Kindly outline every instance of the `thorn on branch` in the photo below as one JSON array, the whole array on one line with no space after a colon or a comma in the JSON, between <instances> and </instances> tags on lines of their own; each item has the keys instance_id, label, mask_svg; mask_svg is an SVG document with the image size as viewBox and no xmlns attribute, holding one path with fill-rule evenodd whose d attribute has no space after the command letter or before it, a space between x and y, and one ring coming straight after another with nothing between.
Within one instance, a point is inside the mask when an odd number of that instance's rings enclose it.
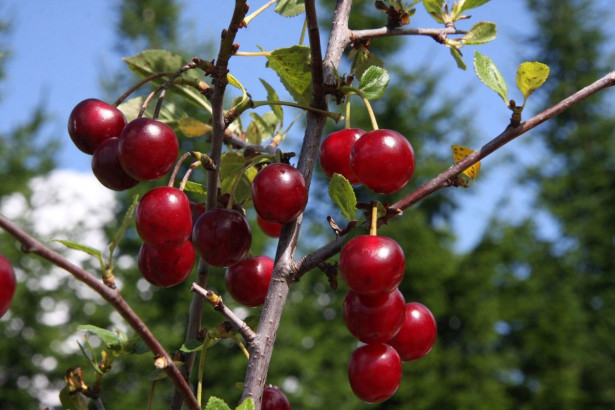
<instances>
[{"instance_id":1,"label":"thorn on branch","mask_svg":"<svg viewBox=\"0 0 615 410\"><path fill-rule=\"evenodd\" d=\"M337 236L339 237L343 236L353 229L358 224L358 220L353 220L349 221L347 225L342 230L336 223L331 216L327 216L327 220L329 224L334 231Z\"/></svg>"}]
</instances>

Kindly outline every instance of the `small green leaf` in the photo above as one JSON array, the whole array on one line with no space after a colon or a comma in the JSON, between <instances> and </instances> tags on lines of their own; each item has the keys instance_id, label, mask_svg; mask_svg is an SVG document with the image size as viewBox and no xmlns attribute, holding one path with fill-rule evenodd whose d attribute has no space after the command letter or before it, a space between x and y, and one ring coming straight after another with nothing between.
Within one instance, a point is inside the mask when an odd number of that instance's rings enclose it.
<instances>
[{"instance_id":1,"label":"small green leaf","mask_svg":"<svg viewBox=\"0 0 615 410\"><path fill-rule=\"evenodd\" d=\"M488 57L475 50L474 63L475 71L480 80L486 85L497 93L504 101L507 107L508 105L508 92L506 82L494 62Z\"/></svg>"},{"instance_id":2,"label":"small green leaf","mask_svg":"<svg viewBox=\"0 0 615 410\"><path fill-rule=\"evenodd\" d=\"M297 103L305 105L309 105L311 100L312 88L310 47L296 45L291 47L274 50L267 57L267 66L275 71L286 89Z\"/></svg>"},{"instance_id":3,"label":"small green leaf","mask_svg":"<svg viewBox=\"0 0 615 410\"><path fill-rule=\"evenodd\" d=\"M378 99L384 95L384 92L390 80L390 77L387 71L383 68L375 66L371 66L362 75L359 85L359 89L368 100Z\"/></svg>"},{"instance_id":4,"label":"small green leaf","mask_svg":"<svg viewBox=\"0 0 615 410\"><path fill-rule=\"evenodd\" d=\"M98 365L97 361L92 350L91 346L87 340L86 338L86 344L85 348L79 341L77 343L80 350L86 359L87 359L91 366L93 370L102 375L103 373Z\"/></svg>"},{"instance_id":5,"label":"small green leaf","mask_svg":"<svg viewBox=\"0 0 615 410\"><path fill-rule=\"evenodd\" d=\"M202 350L203 346L203 342L195 339L191 339L181 346L180 351L181 351L185 353L189 353Z\"/></svg>"},{"instance_id":6,"label":"small green leaf","mask_svg":"<svg viewBox=\"0 0 615 410\"><path fill-rule=\"evenodd\" d=\"M458 13L460 14L466 11L480 6L490 1L491 0L459 0L458 5Z\"/></svg>"},{"instance_id":7,"label":"small green leaf","mask_svg":"<svg viewBox=\"0 0 615 410\"><path fill-rule=\"evenodd\" d=\"M479 22L473 26L470 30L461 40L463 44L468 45L477 45L486 43L495 39L497 33L497 29L495 24L491 22Z\"/></svg>"},{"instance_id":8,"label":"small green leaf","mask_svg":"<svg viewBox=\"0 0 615 410\"><path fill-rule=\"evenodd\" d=\"M221 399L214 396L211 396L209 399L205 408L205 410L231 410L229 406Z\"/></svg>"},{"instance_id":9,"label":"small green leaf","mask_svg":"<svg viewBox=\"0 0 615 410\"><path fill-rule=\"evenodd\" d=\"M189 117L183 117L178 120L178 127L181 132L189 138L202 136L212 130L211 126L203 122L193 118Z\"/></svg>"},{"instance_id":10,"label":"small green leaf","mask_svg":"<svg viewBox=\"0 0 615 410\"><path fill-rule=\"evenodd\" d=\"M88 246L71 241L65 240L55 239L52 241L60 243L70 249L77 250L98 258L102 257L101 251Z\"/></svg>"},{"instance_id":11,"label":"small green leaf","mask_svg":"<svg viewBox=\"0 0 615 410\"><path fill-rule=\"evenodd\" d=\"M98 336L108 349L115 350L119 350L121 346L120 345L120 340L116 333L96 326L90 325L81 325L76 328L80 331L90 332Z\"/></svg>"},{"instance_id":12,"label":"small green leaf","mask_svg":"<svg viewBox=\"0 0 615 410\"><path fill-rule=\"evenodd\" d=\"M125 101L117 107L124 113L128 122L129 122L137 118L145 98L146 97L136 97ZM175 121L176 119L186 115L178 106L166 98L160 112L158 119L163 122L168 123ZM147 108L144 115L149 117L153 116L156 104L154 103L150 103Z\"/></svg>"},{"instance_id":13,"label":"small green leaf","mask_svg":"<svg viewBox=\"0 0 615 410\"><path fill-rule=\"evenodd\" d=\"M221 156L220 163L219 177L221 180L224 179L237 176L243 169L247 162L243 155L241 153L233 152L227 152Z\"/></svg>"},{"instance_id":14,"label":"small green leaf","mask_svg":"<svg viewBox=\"0 0 615 410\"><path fill-rule=\"evenodd\" d=\"M305 0L279 0L278 3L274 9L275 12L285 17L292 17L296 16L305 12Z\"/></svg>"},{"instance_id":15,"label":"small green leaf","mask_svg":"<svg viewBox=\"0 0 615 410\"><path fill-rule=\"evenodd\" d=\"M236 410L254 410L255 407L253 399L250 397L249 397L243 401L237 408L236 406Z\"/></svg>"},{"instance_id":16,"label":"small green leaf","mask_svg":"<svg viewBox=\"0 0 615 410\"><path fill-rule=\"evenodd\" d=\"M357 202L355 194L351 184L344 176L334 173L329 183L329 195L335 204L339 206L345 218L349 220L353 220L356 212L356 206Z\"/></svg>"},{"instance_id":17,"label":"small green leaf","mask_svg":"<svg viewBox=\"0 0 615 410\"><path fill-rule=\"evenodd\" d=\"M544 84L549 75L550 70L548 65L538 62L524 62L519 67L517 71L516 80L517 87L522 93L525 99L526 99L537 89Z\"/></svg>"},{"instance_id":18,"label":"small green leaf","mask_svg":"<svg viewBox=\"0 0 615 410\"><path fill-rule=\"evenodd\" d=\"M468 68L467 67L462 57L462 55L458 48L448 46L451 54L455 60L459 69L465 70Z\"/></svg>"},{"instance_id":19,"label":"small green leaf","mask_svg":"<svg viewBox=\"0 0 615 410\"><path fill-rule=\"evenodd\" d=\"M59 397L62 407L67 410L88 410L88 406L86 401L81 394L71 394L67 385L60 392Z\"/></svg>"},{"instance_id":20,"label":"small green leaf","mask_svg":"<svg viewBox=\"0 0 615 410\"><path fill-rule=\"evenodd\" d=\"M279 98L275 90L271 85L261 78L260 80L263 85L267 91L267 101L279 101ZM280 122L283 121L283 108L279 105L272 104L271 106L272 110Z\"/></svg>"},{"instance_id":21,"label":"small green leaf","mask_svg":"<svg viewBox=\"0 0 615 410\"><path fill-rule=\"evenodd\" d=\"M185 184L184 191L186 192L190 192L203 195L206 197L207 193L203 185L201 184L190 181L187 181L186 186Z\"/></svg>"},{"instance_id":22,"label":"small green leaf","mask_svg":"<svg viewBox=\"0 0 615 410\"><path fill-rule=\"evenodd\" d=\"M424 7L427 11L436 21L440 23L444 23L445 16L443 10L444 0L423 0Z\"/></svg>"}]
</instances>

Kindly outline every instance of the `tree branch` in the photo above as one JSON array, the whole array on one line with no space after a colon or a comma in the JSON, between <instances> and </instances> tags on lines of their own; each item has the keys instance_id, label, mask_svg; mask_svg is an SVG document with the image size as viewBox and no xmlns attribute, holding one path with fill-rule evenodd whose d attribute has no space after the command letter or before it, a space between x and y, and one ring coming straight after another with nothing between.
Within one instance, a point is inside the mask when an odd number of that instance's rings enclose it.
<instances>
[{"instance_id":1,"label":"tree branch","mask_svg":"<svg viewBox=\"0 0 615 410\"><path fill-rule=\"evenodd\" d=\"M448 35L463 35L467 33L467 31L458 30L454 27L450 27L439 29L409 28L400 28L390 29L386 27L375 29L351 30L349 33L349 42L362 41L374 38L395 36L410 35L428 36L437 41Z\"/></svg>"},{"instance_id":2,"label":"tree branch","mask_svg":"<svg viewBox=\"0 0 615 410\"><path fill-rule=\"evenodd\" d=\"M171 358L150 330L123 298L118 290L106 286L93 275L68 260L61 255L47 247L0 214L0 227L21 243L23 252L37 255L68 272L81 282L83 282L97 293L111 305L127 322L155 355L157 367L164 371L173 382L176 389L191 409L200 409L199 403L177 367Z\"/></svg>"}]
</instances>

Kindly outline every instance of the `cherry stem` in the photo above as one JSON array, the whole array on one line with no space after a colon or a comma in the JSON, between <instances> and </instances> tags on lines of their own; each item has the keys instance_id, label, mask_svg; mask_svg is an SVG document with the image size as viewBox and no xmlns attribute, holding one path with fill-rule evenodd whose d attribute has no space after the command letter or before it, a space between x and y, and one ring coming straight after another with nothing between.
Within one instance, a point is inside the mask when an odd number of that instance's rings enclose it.
<instances>
[{"instance_id":1,"label":"cherry stem","mask_svg":"<svg viewBox=\"0 0 615 410\"><path fill-rule=\"evenodd\" d=\"M170 176L168 184L169 187L173 187L175 182L176 177L179 171L179 169L181 165L188 157L193 156L197 158L201 155L193 151L190 151L183 154L176 163L173 170L172 174Z\"/></svg>"},{"instance_id":2,"label":"cherry stem","mask_svg":"<svg viewBox=\"0 0 615 410\"><path fill-rule=\"evenodd\" d=\"M203 161L199 160L192 163L189 168L186 172L178 188L179 190L184 191L190 176L191 176L192 172L198 167L202 165L202 162Z\"/></svg>"},{"instance_id":3,"label":"cherry stem","mask_svg":"<svg viewBox=\"0 0 615 410\"><path fill-rule=\"evenodd\" d=\"M341 87L339 90L349 95L356 94L362 99L368 113L372 126L373 131L379 129L375 114L371 105L368 99L367 99L362 91L356 88L352 87Z\"/></svg>"},{"instance_id":4,"label":"cherry stem","mask_svg":"<svg viewBox=\"0 0 615 410\"><path fill-rule=\"evenodd\" d=\"M252 52L247 52L237 51L235 54L235 56L249 57L255 57L262 56L267 57L271 55L271 52L266 51Z\"/></svg>"},{"instance_id":5,"label":"cherry stem","mask_svg":"<svg viewBox=\"0 0 615 410\"><path fill-rule=\"evenodd\" d=\"M371 206L371 215L370 230L369 234L373 236L377 236L378 218L378 212L377 201L372 201Z\"/></svg>"},{"instance_id":6,"label":"cherry stem","mask_svg":"<svg viewBox=\"0 0 615 410\"><path fill-rule=\"evenodd\" d=\"M350 99L348 98L346 102L345 109L345 129L349 129L350 127L350 111L351 113L350 107L351 109L350 103Z\"/></svg>"},{"instance_id":7,"label":"cherry stem","mask_svg":"<svg viewBox=\"0 0 615 410\"><path fill-rule=\"evenodd\" d=\"M251 108L256 108L261 106L274 105L288 106L302 109L303 110L309 111L324 115L332 119L337 123L342 119L342 115L338 113L331 112L313 107L286 101L253 101Z\"/></svg>"},{"instance_id":8,"label":"cherry stem","mask_svg":"<svg viewBox=\"0 0 615 410\"><path fill-rule=\"evenodd\" d=\"M277 2L279 0L270 0L270 1L246 17L244 18L243 23L246 28L250 22L269 7Z\"/></svg>"},{"instance_id":9,"label":"cherry stem","mask_svg":"<svg viewBox=\"0 0 615 410\"><path fill-rule=\"evenodd\" d=\"M305 37L305 36L307 29L307 17L304 21L304 23L299 41L299 45L303 45Z\"/></svg>"},{"instance_id":10,"label":"cherry stem","mask_svg":"<svg viewBox=\"0 0 615 410\"><path fill-rule=\"evenodd\" d=\"M153 80L157 79L161 77L166 77L175 74L171 72L159 72L161 73L156 73L149 76L143 79L128 90L113 103L114 106L119 106L128 96L141 87L147 83Z\"/></svg>"},{"instance_id":11,"label":"cherry stem","mask_svg":"<svg viewBox=\"0 0 615 410\"><path fill-rule=\"evenodd\" d=\"M193 61L190 62L182 67L176 72L163 84L151 92L143 103L140 111L137 117L142 117L149 103L158 92L162 91L159 98L154 114L152 118L157 119L159 114L166 91L174 82L177 78L187 71L198 67L197 63Z\"/></svg>"}]
</instances>

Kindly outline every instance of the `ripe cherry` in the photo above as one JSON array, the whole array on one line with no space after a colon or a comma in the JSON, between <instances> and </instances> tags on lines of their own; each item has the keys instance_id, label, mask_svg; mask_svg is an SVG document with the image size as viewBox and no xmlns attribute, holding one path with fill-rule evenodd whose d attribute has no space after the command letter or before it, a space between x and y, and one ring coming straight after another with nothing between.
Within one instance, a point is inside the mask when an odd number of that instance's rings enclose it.
<instances>
[{"instance_id":1,"label":"ripe cherry","mask_svg":"<svg viewBox=\"0 0 615 410\"><path fill-rule=\"evenodd\" d=\"M251 231L249 225L244 216L235 210L219 208L207 211L198 218L194 225L192 238L195 247L197 251L205 261L214 266L225 267L230 266L240 261L248 253L251 243Z\"/></svg>"},{"instance_id":2,"label":"ripe cherry","mask_svg":"<svg viewBox=\"0 0 615 410\"><path fill-rule=\"evenodd\" d=\"M351 290L346 296L343 303L343 317L348 329L356 338L365 343L384 343L390 340L399 330L404 322L405 312L405 302L402 293L398 290L389 293L369 296L361 296Z\"/></svg>"},{"instance_id":3,"label":"ripe cherry","mask_svg":"<svg viewBox=\"0 0 615 410\"><path fill-rule=\"evenodd\" d=\"M355 142L366 132L362 129L348 128L330 134L322 142L319 153L320 163L323 170L330 179L334 173L342 174L351 184L355 185L361 183L354 174L350 166L350 153Z\"/></svg>"},{"instance_id":4,"label":"ripe cherry","mask_svg":"<svg viewBox=\"0 0 615 410\"><path fill-rule=\"evenodd\" d=\"M141 273L145 279L155 286L164 287L170 287L178 284L184 281L190 273L193 267L195 260L195 252L192 242L188 241L175 248L165 249L160 249L152 247L146 244L142 244L138 257L138 266Z\"/></svg>"},{"instance_id":5,"label":"ripe cherry","mask_svg":"<svg viewBox=\"0 0 615 410\"><path fill-rule=\"evenodd\" d=\"M119 160L124 170L132 177L140 181L156 180L170 171L178 155L179 145L175 134L171 127L157 120L142 117L134 120L127 124L120 136L119 151Z\"/></svg>"},{"instance_id":6,"label":"ripe cherry","mask_svg":"<svg viewBox=\"0 0 615 410\"><path fill-rule=\"evenodd\" d=\"M308 193L305 181L301 173L297 169L287 164L279 163L275 163L267 166L260 170L253 181L252 188L252 195L253 203L257 213L264 219L270 222L284 224L297 218L304 209L308 200Z\"/></svg>"},{"instance_id":7,"label":"ripe cherry","mask_svg":"<svg viewBox=\"0 0 615 410\"><path fill-rule=\"evenodd\" d=\"M0 254L0 318L9 310L16 288L16 280L13 268L8 259Z\"/></svg>"},{"instance_id":8,"label":"ripe cherry","mask_svg":"<svg viewBox=\"0 0 615 410\"><path fill-rule=\"evenodd\" d=\"M226 272L225 277L226 286L233 299L242 304L249 307L257 307L264 303L271 278L274 264L273 260L266 256L259 256L257 257L245 259L229 267Z\"/></svg>"},{"instance_id":9,"label":"ripe cherry","mask_svg":"<svg viewBox=\"0 0 615 410\"><path fill-rule=\"evenodd\" d=\"M393 130L380 129L366 133L354 144L350 156L350 162L352 170L361 183L375 192L385 194L390 194L398 191L406 185L413 176L415 165L415 158L412 146L404 136Z\"/></svg>"},{"instance_id":10,"label":"ripe cherry","mask_svg":"<svg viewBox=\"0 0 615 410\"><path fill-rule=\"evenodd\" d=\"M371 295L381 293L389 293L398 287L403 278L405 270L405 259L403 250L398 243L389 237L372 235L361 235L350 240L344 247L340 256L340 273L346 284L355 292L362 295Z\"/></svg>"},{"instance_id":11,"label":"ripe cherry","mask_svg":"<svg viewBox=\"0 0 615 410\"><path fill-rule=\"evenodd\" d=\"M192 219L189 199L184 192L174 187L162 186L153 189L144 195L140 201L135 213L136 227L138 232L143 241L150 246L158 248L175 248L190 239L192 231Z\"/></svg>"},{"instance_id":12,"label":"ripe cherry","mask_svg":"<svg viewBox=\"0 0 615 410\"><path fill-rule=\"evenodd\" d=\"M94 152L92 158L91 164L92 170L95 176L103 186L115 191L123 191L136 186L139 182L127 174L121 166L119 162L118 152L119 138L113 137L102 141Z\"/></svg>"},{"instance_id":13,"label":"ripe cherry","mask_svg":"<svg viewBox=\"0 0 615 410\"><path fill-rule=\"evenodd\" d=\"M257 222L262 231L267 235L274 238L279 238L281 231L283 225L278 223L271 222L264 220L261 216L257 214Z\"/></svg>"},{"instance_id":14,"label":"ripe cherry","mask_svg":"<svg viewBox=\"0 0 615 410\"><path fill-rule=\"evenodd\" d=\"M193 225L195 221L206 211L206 207L204 203L199 203L191 201L190 202L190 207L192 219L192 221Z\"/></svg>"},{"instance_id":15,"label":"ripe cherry","mask_svg":"<svg viewBox=\"0 0 615 410\"><path fill-rule=\"evenodd\" d=\"M69 117L68 124L68 132L73 142L78 149L88 154L93 154L100 143L109 138L119 136L126 125L126 119L123 113L115 107L103 101L96 99L86 99L77 104L72 111Z\"/></svg>"},{"instance_id":16,"label":"ripe cherry","mask_svg":"<svg viewBox=\"0 0 615 410\"><path fill-rule=\"evenodd\" d=\"M264 390L263 395L261 406L261 410L291 410L291 406L289 401L282 391L276 387L272 386L266 386Z\"/></svg>"},{"instance_id":17,"label":"ripe cherry","mask_svg":"<svg viewBox=\"0 0 615 410\"><path fill-rule=\"evenodd\" d=\"M401 361L399 355L391 346L383 344L369 344L357 348L352 354L349 361L348 370L348 374L350 385L355 395L365 402L372 403L379 403L388 399L395 393L399 386L401 381L402 371Z\"/></svg>"},{"instance_id":18,"label":"ripe cherry","mask_svg":"<svg viewBox=\"0 0 615 410\"><path fill-rule=\"evenodd\" d=\"M411 361L422 357L428 354L435 343L437 336L437 325L434 316L428 308L418 302L406 303L406 311L404 323L398 333L387 343L396 349L400 356L402 361Z\"/></svg>"}]
</instances>

